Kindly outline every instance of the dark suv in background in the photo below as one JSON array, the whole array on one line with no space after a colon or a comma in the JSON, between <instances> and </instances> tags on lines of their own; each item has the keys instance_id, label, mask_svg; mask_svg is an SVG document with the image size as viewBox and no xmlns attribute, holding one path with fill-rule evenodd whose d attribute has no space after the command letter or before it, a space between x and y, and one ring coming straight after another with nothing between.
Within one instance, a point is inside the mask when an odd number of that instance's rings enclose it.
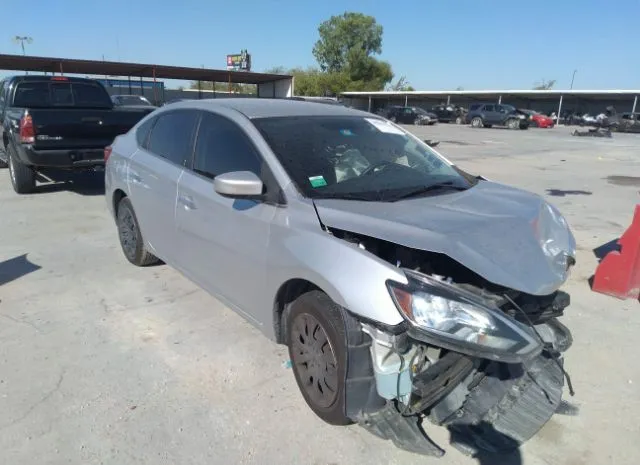
<instances>
[{"instance_id":1,"label":"dark suv in background","mask_svg":"<svg viewBox=\"0 0 640 465\"><path fill-rule=\"evenodd\" d=\"M383 116L393 122L403 124L430 125L436 124L438 122L438 118L436 114L427 111L422 108L407 106L391 106L386 109Z\"/></svg>"},{"instance_id":2,"label":"dark suv in background","mask_svg":"<svg viewBox=\"0 0 640 465\"><path fill-rule=\"evenodd\" d=\"M488 103L475 103L470 105L466 120L473 127L479 128L482 127L505 126L511 129L528 129L530 123L528 117L511 105Z\"/></svg>"}]
</instances>

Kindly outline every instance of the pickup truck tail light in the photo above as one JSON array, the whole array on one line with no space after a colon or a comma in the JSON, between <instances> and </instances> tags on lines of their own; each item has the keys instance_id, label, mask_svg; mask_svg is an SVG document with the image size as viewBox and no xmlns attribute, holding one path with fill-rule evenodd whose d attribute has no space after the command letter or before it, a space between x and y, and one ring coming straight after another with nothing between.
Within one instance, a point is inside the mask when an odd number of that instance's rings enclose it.
<instances>
[{"instance_id":1,"label":"pickup truck tail light","mask_svg":"<svg viewBox=\"0 0 640 465\"><path fill-rule=\"evenodd\" d=\"M106 163L112 152L112 146L108 146L104 148L104 162Z\"/></svg>"},{"instance_id":2,"label":"pickup truck tail light","mask_svg":"<svg viewBox=\"0 0 640 465\"><path fill-rule=\"evenodd\" d=\"M20 121L19 132L20 142L27 144L33 144L35 141L35 131L32 120L31 116L27 114L28 115L24 115Z\"/></svg>"}]
</instances>

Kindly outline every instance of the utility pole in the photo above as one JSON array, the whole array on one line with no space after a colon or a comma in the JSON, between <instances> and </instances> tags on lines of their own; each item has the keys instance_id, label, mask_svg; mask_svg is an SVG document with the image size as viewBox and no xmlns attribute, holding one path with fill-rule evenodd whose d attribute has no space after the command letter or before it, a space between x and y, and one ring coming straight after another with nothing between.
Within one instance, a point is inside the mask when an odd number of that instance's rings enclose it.
<instances>
[{"instance_id":1,"label":"utility pole","mask_svg":"<svg viewBox=\"0 0 640 465\"><path fill-rule=\"evenodd\" d=\"M13 39L14 43L18 44L19 43L20 43L23 55L24 56L26 56L25 47L25 42L30 45L33 41L32 37L26 36L18 36L16 35ZM28 75L28 71L25 71L25 74Z\"/></svg>"},{"instance_id":2,"label":"utility pole","mask_svg":"<svg viewBox=\"0 0 640 465\"><path fill-rule=\"evenodd\" d=\"M25 48L25 42L30 45L33 41L32 37L26 36L15 36L13 40L15 42L14 43L18 44L18 42L21 46L22 51L23 55L26 55Z\"/></svg>"},{"instance_id":3,"label":"utility pole","mask_svg":"<svg viewBox=\"0 0 640 465\"><path fill-rule=\"evenodd\" d=\"M572 78L571 81L570 90L572 90L574 82L575 76L577 72L577 70L576 68L573 72Z\"/></svg>"}]
</instances>

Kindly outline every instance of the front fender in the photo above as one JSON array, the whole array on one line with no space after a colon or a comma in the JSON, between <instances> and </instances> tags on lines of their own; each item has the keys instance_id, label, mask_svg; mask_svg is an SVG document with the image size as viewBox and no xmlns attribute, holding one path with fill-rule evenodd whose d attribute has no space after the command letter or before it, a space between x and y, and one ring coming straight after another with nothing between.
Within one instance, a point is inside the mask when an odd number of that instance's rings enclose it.
<instances>
[{"instance_id":1,"label":"front fender","mask_svg":"<svg viewBox=\"0 0 640 465\"><path fill-rule=\"evenodd\" d=\"M269 250L267 283L268 293L274 298L282 285L291 279L303 279L312 283L324 291L337 303L357 315L391 326L399 324L404 321L393 301L385 282L390 279L403 283L408 283L405 274L399 269L355 245L337 238L321 229L316 218L316 223L303 228L293 228L278 221L273 225Z\"/></svg>"}]
</instances>

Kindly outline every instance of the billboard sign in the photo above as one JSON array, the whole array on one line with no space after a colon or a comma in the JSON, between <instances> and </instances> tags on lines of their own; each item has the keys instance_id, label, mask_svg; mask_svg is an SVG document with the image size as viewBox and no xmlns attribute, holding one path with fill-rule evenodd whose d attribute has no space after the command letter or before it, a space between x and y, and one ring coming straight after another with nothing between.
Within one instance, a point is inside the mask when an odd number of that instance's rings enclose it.
<instances>
[{"instance_id":1,"label":"billboard sign","mask_svg":"<svg viewBox=\"0 0 640 465\"><path fill-rule=\"evenodd\" d=\"M246 49L237 54L227 55L227 70L234 71L250 71L251 67L251 56Z\"/></svg>"}]
</instances>

